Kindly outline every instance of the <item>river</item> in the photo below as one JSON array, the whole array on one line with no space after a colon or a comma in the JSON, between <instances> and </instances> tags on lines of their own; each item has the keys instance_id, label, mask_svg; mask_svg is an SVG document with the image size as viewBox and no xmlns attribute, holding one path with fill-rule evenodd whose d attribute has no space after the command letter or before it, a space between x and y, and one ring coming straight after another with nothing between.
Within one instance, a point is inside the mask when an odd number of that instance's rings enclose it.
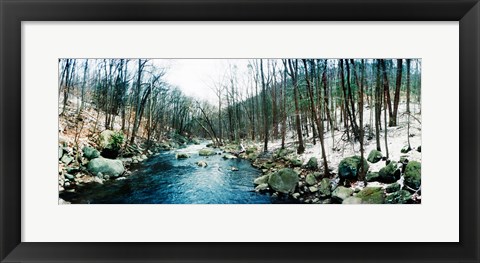
<instances>
[{"instance_id":1,"label":"river","mask_svg":"<svg viewBox=\"0 0 480 263\"><path fill-rule=\"evenodd\" d=\"M162 152L137 165L132 166L132 174L123 180L111 180L101 184L94 183L80 187L74 193L62 192L59 197L72 203L89 204L258 204L281 203L292 203L289 198L273 196L269 193L258 193L253 191L254 187L253 180L261 175L261 171L253 167L249 161L238 158L229 160L223 159L221 154L207 157L198 155L198 151L206 145L200 145L190 145L185 148L172 151ZM187 153L192 157L185 159L176 159L176 153ZM195 162L203 160L208 163L208 167L199 167ZM238 171L232 171L232 167L238 168Z\"/></svg>"}]
</instances>

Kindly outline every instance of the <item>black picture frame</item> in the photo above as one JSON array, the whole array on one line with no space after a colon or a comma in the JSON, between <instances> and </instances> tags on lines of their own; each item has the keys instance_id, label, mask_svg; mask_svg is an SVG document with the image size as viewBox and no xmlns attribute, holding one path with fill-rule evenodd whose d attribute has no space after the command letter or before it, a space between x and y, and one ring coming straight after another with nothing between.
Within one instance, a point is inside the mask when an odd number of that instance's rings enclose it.
<instances>
[{"instance_id":1,"label":"black picture frame","mask_svg":"<svg viewBox=\"0 0 480 263\"><path fill-rule=\"evenodd\" d=\"M480 261L479 220L479 162L479 93L480 5L477 0L299 0L151 0L37 0L0 0L1 31L0 78L1 82L0 97L0 170L1 204L0 221L0 262L476 262ZM460 165L459 169L460 179L460 242L456 243L29 243L21 242L21 109L21 21L155 21L159 20L184 21L241 21L245 20L268 21L459 21L460 31Z\"/></svg>"}]
</instances>

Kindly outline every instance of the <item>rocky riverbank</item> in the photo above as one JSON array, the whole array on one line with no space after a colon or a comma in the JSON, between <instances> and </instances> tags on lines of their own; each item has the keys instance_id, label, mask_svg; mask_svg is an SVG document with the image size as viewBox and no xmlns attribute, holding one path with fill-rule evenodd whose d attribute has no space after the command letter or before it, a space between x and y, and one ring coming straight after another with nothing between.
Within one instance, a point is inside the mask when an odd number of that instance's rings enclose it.
<instances>
[{"instance_id":1,"label":"rocky riverbank","mask_svg":"<svg viewBox=\"0 0 480 263\"><path fill-rule=\"evenodd\" d=\"M123 180L131 174L131 170L138 164L146 160L150 157L162 151L166 151L184 147L188 144L199 144L198 140L194 139L189 139L177 134L173 134L160 142L154 142L147 146L145 142L126 146L117 144L123 144L123 138L120 142L116 136L123 137L119 133L109 130L105 130L96 137L97 139L89 141L83 141L81 145L75 144L74 138L60 135L58 150L59 166L58 186L59 192L75 192L77 188L87 184L94 183L103 184L107 181L112 180ZM69 203L60 199L59 203L64 204Z\"/></svg>"},{"instance_id":2,"label":"rocky riverbank","mask_svg":"<svg viewBox=\"0 0 480 263\"><path fill-rule=\"evenodd\" d=\"M390 204L421 203L421 163L417 161L421 151L420 145L414 149L408 149L404 147L398 160L387 159L381 152L372 149L367 158L362 160L366 174L364 182L357 179L361 164L361 156L350 156L342 159L338 166L328 171L329 176L324 176L325 172L321 168L316 157L311 157L304 163L292 149L277 149L272 152L265 153L260 151L256 145L250 145L244 151L238 154L238 157L250 160L254 166L262 170L263 175L254 180L255 191L262 192L268 191L275 195L287 195L303 203L326 204L334 203L341 204ZM226 152L238 153L239 146L223 147Z\"/></svg>"}]
</instances>

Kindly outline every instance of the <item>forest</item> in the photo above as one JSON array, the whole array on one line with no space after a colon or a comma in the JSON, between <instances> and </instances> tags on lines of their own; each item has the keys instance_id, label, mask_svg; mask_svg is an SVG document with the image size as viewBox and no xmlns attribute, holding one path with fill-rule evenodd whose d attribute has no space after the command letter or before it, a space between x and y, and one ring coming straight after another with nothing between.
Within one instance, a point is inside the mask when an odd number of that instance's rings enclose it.
<instances>
[{"instance_id":1,"label":"forest","mask_svg":"<svg viewBox=\"0 0 480 263\"><path fill-rule=\"evenodd\" d=\"M421 59L168 59L66 59L58 62L59 154L59 203L196 203L205 204L228 203L394 204L421 204ZM204 63L201 72L188 71L190 63ZM201 82L194 79L194 74L203 76Z\"/></svg>"}]
</instances>

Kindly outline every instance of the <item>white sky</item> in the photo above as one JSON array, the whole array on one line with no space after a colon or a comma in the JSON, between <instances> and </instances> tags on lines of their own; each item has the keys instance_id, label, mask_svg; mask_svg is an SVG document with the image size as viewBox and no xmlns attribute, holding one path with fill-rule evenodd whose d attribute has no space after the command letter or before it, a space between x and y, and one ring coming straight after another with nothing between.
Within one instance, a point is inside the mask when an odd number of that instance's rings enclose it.
<instances>
[{"instance_id":1,"label":"white sky","mask_svg":"<svg viewBox=\"0 0 480 263\"><path fill-rule=\"evenodd\" d=\"M211 102L216 102L217 98L213 90L214 83L222 82L222 80L225 76L224 84L228 79L225 75L229 70L229 64L237 66L239 79L243 72L247 72L248 59L170 59L172 60L165 61L168 66L164 80L170 84L178 87L188 96L207 100Z\"/></svg>"}]
</instances>

